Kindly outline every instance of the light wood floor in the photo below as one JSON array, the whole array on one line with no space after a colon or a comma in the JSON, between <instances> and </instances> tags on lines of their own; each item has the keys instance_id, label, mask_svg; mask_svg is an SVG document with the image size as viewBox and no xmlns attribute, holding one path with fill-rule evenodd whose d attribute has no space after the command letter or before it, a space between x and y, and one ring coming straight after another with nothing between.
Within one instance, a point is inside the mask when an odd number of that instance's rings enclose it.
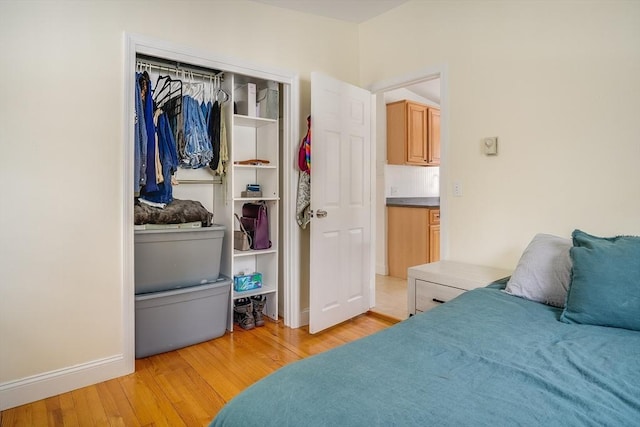
<instances>
[{"instance_id":1,"label":"light wood floor","mask_svg":"<svg viewBox=\"0 0 640 427\"><path fill-rule=\"evenodd\" d=\"M289 329L282 324L268 321L265 326L248 331L239 330L210 341L167 353L136 360L136 373L4 411L0 415L0 426L200 426L207 425L224 404L248 386L282 366L387 328L395 322L373 314L364 314L318 334L310 335L307 328Z\"/></svg>"},{"instance_id":2,"label":"light wood floor","mask_svg":"<svg viewBox=\"0 0 640 427\"><path fill-rule=\"evenodd\" d=\"M392 317L400 320L404 320L408 318L407 300L407 280L389 276L380 275L376 275L376 291L375 306L372 311Z\"/></svg>"}]
</instances>

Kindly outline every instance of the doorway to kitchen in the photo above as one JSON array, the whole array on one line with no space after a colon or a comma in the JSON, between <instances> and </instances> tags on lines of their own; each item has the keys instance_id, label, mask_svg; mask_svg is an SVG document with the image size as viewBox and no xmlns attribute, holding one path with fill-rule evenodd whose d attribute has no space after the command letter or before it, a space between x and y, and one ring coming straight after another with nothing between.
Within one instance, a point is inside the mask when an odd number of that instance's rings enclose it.
<instances>
[{"instance_id":1,"label":"doorway to kitchen","mask_svg":"<svg viewBox=\"0 0 640 427\"><path fill-rule=\"evenodd\" d=\"M447 129L448 109L446 87L446 68L442 66L432 68L372 85L371 92L376 95L376 203L376 276L372 311L401 320L408 318L407 301L407 281L405 277L396 277L390 275L389 262L388 213L387 200L408 199L413 202L428 198L432 208L435 199L438 207L446 213L446 197L442 192L443 172L448 138ZM428 166L390 165L387 159L387 104L403 100L413 102L436 108L440 111L440 166ZM440 235L439 250L443 259L447 253L446 219L439 224ZM392 249L391 255L398 252Z\"/></svg>"}]
</instances>

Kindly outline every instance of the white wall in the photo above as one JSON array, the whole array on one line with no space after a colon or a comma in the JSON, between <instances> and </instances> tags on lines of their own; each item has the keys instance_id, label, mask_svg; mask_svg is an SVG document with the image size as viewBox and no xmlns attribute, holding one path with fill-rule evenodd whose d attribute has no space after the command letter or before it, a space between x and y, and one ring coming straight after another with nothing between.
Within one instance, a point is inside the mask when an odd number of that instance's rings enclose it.
<instances>
[{"instance_id":1,"label":"white wall","mask_svg":"<svg viewBox=\"0 0 640 427\"><path fill-rule=\"evenodd\" d=\"M448 70L449 111L443 115L443 127L449 133L441 177L447 205L443 207L443 228L447 228L450 259L512 269L530 238L539 231L568 237L575 227L599 235L640 234L640 53L640 2L616 1L562 1L548 2L494 1L426 2L414 0L360 25L360 54L361 84L365 86L394 77L441 64ZM499 136L499 156L485 157L480 150L481 139L487 136ZM463 197L451 197L453 180L463 183Z\"/></svg>"},{"instance_id":2,"label":"white wall","mask_svg":"<svg viewBox=\"0 0 640 427\"><path fill-rule=\"evenodd\" d=\"M0 176L4 186L0 216L1 267L0 272L0 392L47 375L122 355L124 344L122 317L123 249L122 234L123 178L124 32L137 33L221 55L240 58L267 66L298 71L301 79L301 126L309 112L309 73L315 69L353 83L358 83L357 25L288 11L252 2L219 0L214 2L183 1L171 2L130 1L126 2L0 1L0 39L2 43L0 90L0 141L3 161Z\"/></svg>"},{"instance_id":3,"label":"white wall","mask_svg":"<svg viewBox=\"0 0 640 427\"><path fill-rule=\"evenodd\" d=\"M183 0L175 2L126 2L0 1L0 39L2 43L0 91L0 143L4 162L0 174L4 186L0 216L0 389L15 381L28 380L122 353L122 222L123 32L128 31L275 67L299 71L301 78L301 127L309 113L309 72L314 69L365 87L374 82L441 63L448 64L450 87L449 176L464 183L464 197L452 199L448 219L452 258L510 268L533 233L541 231L567 235L575 226L599 234L640 234L640 124L640 50L636 47L640 34L640 2L431 2L413 1L360 26L306 15L241 0L205 2ZM500 155L490 159L479 154L480 138L491 135L500 136Z\"/></svg>"}]
</instances>

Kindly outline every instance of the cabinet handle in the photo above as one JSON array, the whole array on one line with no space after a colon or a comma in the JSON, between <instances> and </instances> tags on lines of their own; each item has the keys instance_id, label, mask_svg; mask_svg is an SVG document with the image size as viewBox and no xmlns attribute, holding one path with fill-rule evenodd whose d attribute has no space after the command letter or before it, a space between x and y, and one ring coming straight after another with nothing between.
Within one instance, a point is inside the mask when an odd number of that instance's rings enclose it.
<instances>
[{"instance_id":1,"label":"cabinet handle","mask_svg":"<svg viewBox=\"0 0 640 427\"><path fill-rule=\"evenodd\" d=\"M432 297L432 301L438 303L445 303L445 301L439 299L433 298Z\"/></svg>"}]
</instances>

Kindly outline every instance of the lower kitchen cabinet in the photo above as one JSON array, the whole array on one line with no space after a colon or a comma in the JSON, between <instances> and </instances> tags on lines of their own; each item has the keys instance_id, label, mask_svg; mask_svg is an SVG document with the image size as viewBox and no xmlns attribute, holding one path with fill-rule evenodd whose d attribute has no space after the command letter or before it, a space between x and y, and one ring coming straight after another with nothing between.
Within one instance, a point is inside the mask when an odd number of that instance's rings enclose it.
<instances>
[{"instance_id":1,"label":"lower kitchen cabinet","mask_svg":"<svg viewBox=\"0 0 640 427\"><path fill-rule=\"evenodd\" d=\"M439 260L440 244L439 231L439 209L420 207L411 207L389 206L387 210L387 247L389 276L406 279L409 267Z\"/></svg>"}]
</instances>

